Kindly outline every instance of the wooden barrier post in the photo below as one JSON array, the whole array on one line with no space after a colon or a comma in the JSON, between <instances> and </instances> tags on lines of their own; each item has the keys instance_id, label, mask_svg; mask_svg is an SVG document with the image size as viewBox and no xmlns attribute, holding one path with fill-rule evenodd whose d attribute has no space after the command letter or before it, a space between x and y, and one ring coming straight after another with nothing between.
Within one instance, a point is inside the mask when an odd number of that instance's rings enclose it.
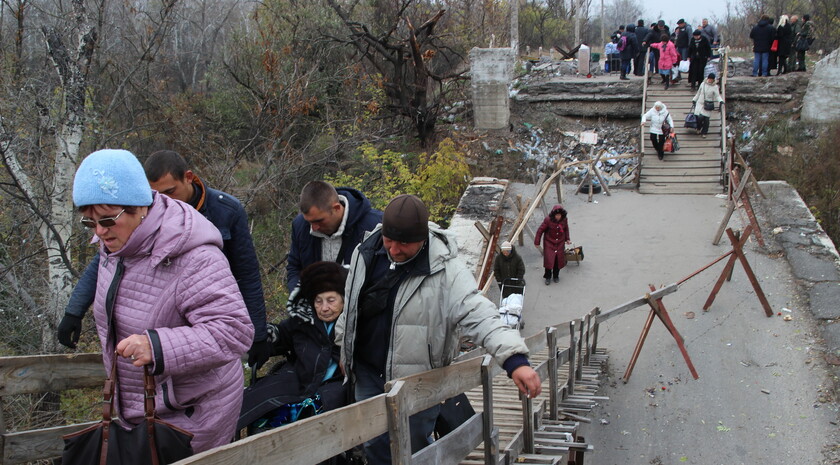
<instances>
[{"instance_id":1,"label":"wooden barrier post","mask_svg":"<svg viewBox=\"0 0 840 465\"><path fill-rule=\"evenodd\" d=\"M663 323L676 342L694 379L698 379L699 377L687 352L684 345L684 341L674 325L664 306L661 297L652 298L649 293L645 295L647 302L650 307L650 311L635 349L622 380L627 383L640 354L643 345L651 327L655 316ZM656 292L655 286L649 285L651 292Z\"/></svg>"},{"instance_id":2,"label":"wooden barrier post","mask_svg":"<svg viewBox=\"0 0 840 465\"><path fill-rule=\"evenodd\" d=\"M404 401L408 394L403 388L405 383L404 381L396 381L391 389L386 396L386 401L388 416L389 434L391 447L392 463L396 465L411 465L411 446L409 420L408 412L404 409L405 403Z\"/></svg>"},{"instance_id":3,"label":"wooden barrier post","mask_svg":"<svg viewBox=\"0 0 840 465\"><path fill-rule=\"evenodd\" d=\"M741 262L743 268L764 310L767 317L773 317L773 311L743 251L743 247L752 232L752 225L750 224L744 229L743 236L738 240L731 228L727 229L727 234L733 246L732 253L724 269L712 290L703 308L704 311L708 311L734 265L736 259Z\"/></svg>"},{"instance_id":4,"label":"wooden barrier post","mask_svg":"<svg viewBox=\"0 0 840 465\"><path fill-rule=\"evenodd\" d=\"M547 330L548 354L549 384L549 403L550 409L549 418L552 420L557 420L559 407L558 392L558 374L557 351L557 333L555 327L549 327Z\"/></svg>"},{"instance_id":5,"label":"wooden barrier post","mask_svg":"<svg viewBox=\"0 0 840 465\"><path fill-rule=\"evenodd\" d=\"M535 426L533 411L533 403L531 398L524 394L520 393L519 395L521 400L522 406L523 434L523 451L528 454L533 454L535 450L534 436Z\"/></svg>"},{"instance_id":6,"label":"wooden barrier post","mask_svg":"<svg viewBox=\"0 0 840 465\"><path fill-rule=\"evenodd\" d=\"M484 355L481 366L482 391L483 395L483 434L485 465L497 465L499 452L498 431L494 425L493 410L493 379L492 370L493 358L489 355Z\"/></svg>"},{"instance_id":7,"label":"wooden barrier post","mask_svg":"<svg viewBox=\"0 0 840 465\"><path fill-rule=\"evenodd\" d=\"M594 310L595 314L593 332L592 353L596 353L598 340L599 328L599 324L598 317L601 313L600 308L596 307Z\"/></svg>"},{"instance_id":8,"label":"wooden barrier post","mask_svg":"<svg viewBox=\"0 0 840 465\"><path fill-rule=\"evenodd\" d=\"M575 330L576 320L572 320L570 323L569 366L568 380L567 381L569 395L573 395L575 391L575 382L576 376L575 372L576 360L576 349Z\"/></svg>"}]
</instances>

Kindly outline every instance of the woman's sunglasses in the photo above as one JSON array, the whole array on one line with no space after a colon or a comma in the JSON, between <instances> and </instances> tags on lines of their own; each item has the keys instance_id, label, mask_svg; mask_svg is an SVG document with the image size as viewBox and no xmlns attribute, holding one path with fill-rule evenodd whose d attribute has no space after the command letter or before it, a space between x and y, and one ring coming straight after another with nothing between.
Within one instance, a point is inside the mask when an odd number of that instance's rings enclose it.
<instances>
[{"instance_id":1,"label":"woman's sunglasses","mask_svg":"<svg viewBox=\"0 0 840 465\"><path fill-rule=\"evenodd\" d=\"M112 217L105 217L98 220L93 220L92 218L84 217L80 219L81 224L88 228L96 228L97 223L101 226L105 228L109 228L115 226L117 219L127 210L122 209L118 214Z\"/></svg>"}]
</instances>

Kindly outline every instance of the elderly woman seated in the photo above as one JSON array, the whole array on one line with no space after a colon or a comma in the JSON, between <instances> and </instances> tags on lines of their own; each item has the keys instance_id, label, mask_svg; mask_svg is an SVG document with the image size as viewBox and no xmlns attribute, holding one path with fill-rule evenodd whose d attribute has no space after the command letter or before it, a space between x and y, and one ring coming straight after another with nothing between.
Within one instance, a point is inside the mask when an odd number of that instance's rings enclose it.
<instances>
[{"instance_id":1,"label":"elderly woman seated","mask_svg":"<svg viewBox=\"0 0 840 465\"><path fill-rule=\"evenodd\" d=\"M301 417L341 407L348 403L347 387L343 382L343 376L338 368L339 358L339 349L334 342L334 324L344 308L344 286L347 273L342 266L334 262L315 262L303 270L299 284L291 293L287 306L288 318L278 324L268 324L269 338L273 346L272 355L284 356L285 360L274 366L269 374L246 389L244 402L237 429L249 427L252 433L289 423Z\"/></svg>"}]
</instances>

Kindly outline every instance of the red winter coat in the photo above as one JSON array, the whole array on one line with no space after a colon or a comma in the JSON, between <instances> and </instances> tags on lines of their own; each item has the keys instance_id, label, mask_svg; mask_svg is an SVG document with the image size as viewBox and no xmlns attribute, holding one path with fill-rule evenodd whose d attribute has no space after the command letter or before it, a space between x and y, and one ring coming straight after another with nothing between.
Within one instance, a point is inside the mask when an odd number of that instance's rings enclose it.
<instances>
[{"instance_id":1,"label":"red winter coat","mask_svg":"<svg viewBox=\"0 0 840 465\"><path fill-rule=\"evenodd\" d=\"M565 242L570 240L567 216L566 210L559 203L553 207L551 212L544 220L536 232L534 245L539 247L541 236L543 239L543 244L544 268L553 269L555 264L555 259L559 264L559 268L564 268L566 264L565 255ZM562 215L560 221L555 221L554 215L558 213Z\"/></svg>"}]
</instances>

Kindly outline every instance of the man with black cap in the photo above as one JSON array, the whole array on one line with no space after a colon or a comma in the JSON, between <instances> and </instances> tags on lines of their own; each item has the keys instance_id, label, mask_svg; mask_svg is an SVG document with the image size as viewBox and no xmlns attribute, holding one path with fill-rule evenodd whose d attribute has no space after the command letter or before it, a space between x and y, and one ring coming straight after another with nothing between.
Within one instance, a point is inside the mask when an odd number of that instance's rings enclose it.
<instances>
[{"instance_id":1,"label":"man with black cap","mask_svg":"<svg viewBox=\"0 0 840 465\"><path fill-rule=\"evenodd\" d=\"M414 195L401 195L393 198L384 211L383 222L355 249L348 274L345 298L345 310L336 323L336 343L342 346L341 358L344 371L353 381L357 402L384 393L384 384L390 380L449 365L457 354L459 347L459 332L485 348L507 372L523 394L534 397L541 392L539 375L529 366L527 347L518 332L504 325L494 304L480 294L472 274L458 257L458 247L452 234L428 223L429 213L423 202ZM412 453L428 445L441 407L439 405L410 416ZM391 464L389 437L385 434L364 444L369 465Z\"/></svg>"}]
</instances>

